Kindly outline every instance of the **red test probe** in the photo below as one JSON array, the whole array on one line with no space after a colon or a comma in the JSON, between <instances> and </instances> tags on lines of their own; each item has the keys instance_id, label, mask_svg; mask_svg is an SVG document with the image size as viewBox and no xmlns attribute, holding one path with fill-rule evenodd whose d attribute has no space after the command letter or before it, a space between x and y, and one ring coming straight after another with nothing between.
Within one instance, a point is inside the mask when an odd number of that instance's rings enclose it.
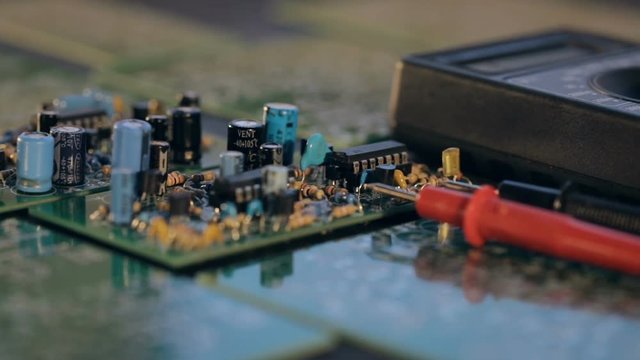
<instances>
[{"instance_id":1,"label":"red test probe","mask_svg":"<svg viewBox=\"0 0 640 360\"><path fill-rule=\"evenodd\" d=\"M443 188L426 186L416 195L384 184L374 183L364 185L365 189L416 202L416 210L421 217L433 219L462 227L468 243L476 247L482 247L487 239L566 259L595 265L635 275L640 275L640 237L578 220L568 215L502 199L497 194L495 187L483 186L473 193L462 192Z\"/></svg>"}]
</instances>

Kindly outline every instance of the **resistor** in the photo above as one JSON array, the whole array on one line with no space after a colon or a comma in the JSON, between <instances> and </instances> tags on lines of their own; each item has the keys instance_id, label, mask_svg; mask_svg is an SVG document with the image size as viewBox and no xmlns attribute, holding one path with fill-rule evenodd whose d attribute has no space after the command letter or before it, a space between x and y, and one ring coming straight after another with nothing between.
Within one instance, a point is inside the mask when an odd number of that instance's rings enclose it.
<instances>
[{"instance_id":1,"label":"resistor","mask_svg":"<svg viewBox=\"0 0 640 360\"><path fill-rule=\"evenodd\" d=\"M332 209L331 216L334 218L341 218L349 216L354 214L359 211L359 207L357 206L352 204L348 204L348 205L337 206Z\"/></svg>"},{"instance_id":2,"label":"resistor","mask_svg":"<svg viewBox=\"0 0 640 360\"><path fill-rule=\"evenodd\" d=\"M302 211L305 207L311 203L311 200L309 199L303 199L299 201L298 200L295 204L294 202L294 213L297 213Z\"/></svg>"},{"instance_id":3,"label":"resistor","mask_svg":"<svg viewBox=\"0 0 640 360\"><path fill-rule=\"evenodd\" d=\"M295 166L291 166L293 167L290 167L291 173L296 180L301 180L309 176L310 176L314 169L310 167L304 170L303 170L299 167Z\"/></svg>"},{"instance_id":4,"label":"resistor","mask_svg":"<svg viewBox=\"0 0 640 360\"><path fill-rule=\"evenodd\" d=\"M197 183L205 181L209 182L215 180L215 175L214 171L207 171L202 173L191 175L190 180Z\"/></svg>"},{"instance_id":5,"label":"resistor","mask_svg":"<svg viewBox=\"0 0 640 360\"><path fill-rule=\"evenodd\" d=\"M344 188L339 187L335 185L326 185L323 190L326 194L330 196L334 196L337 193L342 194L346 196L348 194L348 190Z\"/></svg>"},{"instance_id":6,"label":"resistor","mask_svg":"<svg viewBox=\"0 0 640 360\"><path fill-rule=\"evenodd\" d=\"M401 170L394 170L394 175L393 173L394 181L401 189L406 189L408 185L404 174Z\"/></svg>"},{"instance_id":7,"label":"resistor","mask_svg":"<svg viewBox=\"0 0 640 360\"><path fill-rule=\"evenodd\" d=\"M302 185L300 189L300 193L302 197L309 198L314 198L317 200L321 200L325 198L325 194L323 190L319 189L316 185L306 184L307 183L303 184Z\"/></svg>"},{"instance_id":8,"label":"resistor","mask_svg":"<svg viewBox=\"0 0 640 360\"><path fill-rule=\"evenodd\" d=\"M101 168L103 174L108 177L109 176L111 175L111 171L112 169L111 165L102 165Z\"/></svg>"},{"instance_id":9,"label":"resistor","mask_svg":"<svg viewBox=\"0 0 640 360\"><path fill-rule=\"evenodd\" d=\"M169 172L167 179L167 184L166 182L167 187L169 187L181 185L185 183L187 179L185 175L182 174L178 171L174 171L170 173Z\"/></svg>"},{"instance_id":10,"label":"resistor","mask_svg":"<svg viewBox=\"0 0 640 360\"><path fill-rule=\"evenodd\" d=\"M108 206L104 204L100 204L97 209L89 215L90 220L95 221L105 220L108 217L110 210Z\"/></svg>"}]
</instances>

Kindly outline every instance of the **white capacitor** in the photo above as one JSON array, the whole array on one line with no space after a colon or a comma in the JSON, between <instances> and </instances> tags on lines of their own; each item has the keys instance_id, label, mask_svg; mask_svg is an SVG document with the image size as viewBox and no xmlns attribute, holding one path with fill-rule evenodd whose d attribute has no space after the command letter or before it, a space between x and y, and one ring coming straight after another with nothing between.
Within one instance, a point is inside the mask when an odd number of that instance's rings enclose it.
<instances>
[{"instance_id":1,"label":"white capacitor","mask_svg":"<svg viewBox=\"0 0 640 360\"><path fill-rule=\"evenodd\" d=\"M262 190L264 195L275 194L285 191L288 187L289 171L288 167L284 166L274 165L269 165L262 168L262 177L263 181Z\"/></svg>"}]
</instances>

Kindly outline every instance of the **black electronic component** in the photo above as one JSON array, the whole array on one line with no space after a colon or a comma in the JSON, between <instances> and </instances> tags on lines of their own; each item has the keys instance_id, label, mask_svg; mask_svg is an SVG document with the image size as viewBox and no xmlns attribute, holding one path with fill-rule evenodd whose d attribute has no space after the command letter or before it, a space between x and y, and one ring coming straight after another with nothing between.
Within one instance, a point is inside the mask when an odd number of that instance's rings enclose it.
<instances>
[{"instance_id":1,"label":"black electronic component","mask_svg":"<svg viewBox=\"0 0 640 360\"><path fill-rule=\"evenodd\" d=\"M56 126L58 122L58 111L46 110L48 111L42 111L37 114L36 125L36 131L49 133L52 127Z\"/></svg>"},{"instance_id":2,"label":"black electronic component","mask_svg":"<svg viewBox=\"0 0 640 360\"><path fill-rule=\"evenodd\" d=\"M152 128L152 132L151 134L152 140L163 141L168 141L168 117L165 115L148 115L144 120L150 124Z\"/></svg>"},{"instance_id":3,"label":"black electronic component","mask_svg":"<svg viewBox=\"0 0 640 360\"><path fill-rule=\"evenodd\" d=\"M191 200L191 196L189 192L185 191L175 191L170 193L168 197L169 207L169 212L171 217L188 216L190 207Z\"/></svg>"},{"instance_id":4,"label":"black electronic component","mask_svg":"<svg viewBox=\"0 0 640 360\"><path fill-rule=\"evenodd\" d=\"M571 186L565 186L562 190L513 181L502 181L497 189L501 198L544 208L556 210L573 216L582 220L633 233L640 234L640 207L626 204L604 198L582 193Z\"/></svg>"},{"instance_id":5,"label":"black electronic component","mask_svg":"<svg viewBox=\"0 0 640 360\"><path fill-rule=\"evenodd\" d=\"M0 147L0 171L5 170L7 162L5 149L4 147Z\"/></svg>"},{"instance_id":6,"label":"black electronic component","mask_svg":"<svg viewBox=\"0 0 640 360\"><path fill-rule=\"evenodd\" d=\"M213 191L210 195L211 205L218 206L223 202L230 201L240 205L262 196L262 181L263 183L262 169L259 168L223 178L216 178L214 182Z\"/></svg>"},{"instance_id":7,"label":"black electronic component","mask_svg":"<svg viewBox=\"0 0 640 360\"><path fill-rule=\"evenodd\" d=\"M238 151L244 153L244 170L251 170L260 167L260 145L264 143L265 133L265 125L254 120L242 119L237 119L232 121L228 124L227 143L227 150Z\"/></svg>"},{"instance_id":8,"label":"black electronic component","mask_svg":"<svg viewBox=\"0 0 640 360\"><path fill-rule=\"evenodd\" d=\"M407 148L403 143L391 140L357 146L340 151L336 151L328 153L325 160L327 171L327 178L331 180L345 180L345 186L352 189L358 186L360 174L365 170L370 169L375 169L378 165L392 164L405 173L409 173L411 169L411 164L409 160Z\"/></svg>"},{"instance_id":9,"label":"black electronic component","mask_svg":"<svg viewBox=\"0 0 640 360\"><path fill-rule=\"evenodd\" d=\"M148 101L141 101L134 103L132 106L132 116L134 119L145 120L146 118L149 114Z\"/></svg>"},{"instance_id":10,"label":"black electronic component","mask_svg":"<svg viewBox=\"0 0 640 360\"><path fill-rule=\"evenodd\" d=\"M155 169L159 171L160 175L160 185L158 189L158 195L163 195L166 191L166 183L168 174L168 170L169 156L170 146L168 142L164 141L152 141L150 145L150 169Z\"/></svg>"},{"instance_id":11,"label":"black electronic component","mask_svg":"<svg viewBox=\"0 0 640 360\"><path fill-rule=\"evenodd\" d=\"M454 146L462 149L462 159L467 173L498 181L508 178L558 187L568 179L609 193L614 192L640 197L640 166L628 157L640 152L640 127L636 126L640 118L640 97L637 91L640 80L640 45L582 32L559 31L446 51L406 56L398 66L392 94L392 126L394 137L414 148L425 161L438 162L442 148Z\"/></svg>"},{"instance_id":12,"label":"black electronic component","mask_svg":"<svg viewBox=\"0 0 640 360\"><path fill-rule=\"evenodd\" d=\"M201 138L202 134L201 125L201 112L199 108L193 107L180 107L173 110L172 115L172 144L173 162L180 164L192 164L200 160L201 156Z\"/></svg>"},{"instance_id":13,"label":"black electronic component","mask_svg":"<svg viewBox=\"0 0 640 360\"><path fill-rule=\"evenodd\" d=\"M373 174L374 182L382 183L388 185L394 185L394 171L396 170L396 166L392 164L383 164L378 166L374 169Z\"/></svg>"},{"instance_id":14,"label":"black electronic component","mask_svg":"<svg viewBox=\"0 0 640 360\"><path fill-rule=\"evenodd\" d=\"M283 146L279 144L275 143L268 142L262 144L259 149L260 153L260 166L273 165L283 165Z\"/></svg>"},{"instance_id":15,"label":"black electronic component","mask_svg":"<svg viewBox=\"0 0 640 360\"><path fill-rule=\"evenodd\" d=\"M70 126L58 126L51 128L50 132L54 139L54 165L53 182L55 185L68 186L78 186L84 184L85 180L85 170L87 146L87 137L84 130L81 128Z\"/></svg>"},{"instance_id":16,"label":"black electronic component","mask_svg":"<svg viewBox=\"0 0 640 360\"><path fill-rule=\"evenodd\" d=\"M179 99L179 103L178 106L183 107L200 107L200 97L198 93L194 91L185 91L184 93L180 95Z\"/></svg>"},{"instance_id":17,"label":"black electronic component","mask_svg":"<svg viewBox=\"0 0 640 360\"><path fill-rule=\"evenodd\" d=\"M144 200L154 196L163 194L165 193L161 190L166 182L166 173L164 177L160 170L152 168L141 173L141 179L139 179L139 184L141 184L141 198Z\"/></svg>"}]
</instances>

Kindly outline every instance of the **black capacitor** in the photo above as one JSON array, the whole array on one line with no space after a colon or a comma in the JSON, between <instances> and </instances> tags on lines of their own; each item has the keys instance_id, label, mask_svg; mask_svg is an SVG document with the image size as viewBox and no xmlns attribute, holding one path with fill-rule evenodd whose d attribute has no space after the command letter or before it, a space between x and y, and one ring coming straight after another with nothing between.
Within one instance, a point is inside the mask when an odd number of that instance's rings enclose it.
<instances>
[{"instance_id":1,"label":"black capacitor","mask_svg":"<svg viewBox=\"0 0 640 360\"><path fill-rule=\"evenodd\" d=\"M374 182L378 182L393 186L394 184L394 171L396 170L396 166L392 164L383 164L378 166L374 169L373 176Z\"/></svg>"},{"instance_id":2,"label":"black capacitor","mask_svg":"<svg viewBox=\"0 0 640 360\"><path fill-rule=\"evenodd\" d=\"M163 195L166 191L166 183L168 174L168 170L169 156L170 146L168 142L164 141L152 141L150 145L150 169L156 169L160 172L161 178L160 186L158 190L158 195Z\"/></svg>"},{"instance_id":3,"label":"black capacitor","mask_svg":"<svg viewBox=\"0 0 640 360\"><path fill-rule=\"evenodd\" d=\"M148 101L141 101L134 103L132 106L132 117L135 119L144 120L149 114L149 110Z\"/></svg>"},{"instance_id":4,"label":"black capacitor","mask_svg":"<svg viewBox=\"0 0 640 360\"><path fill-rule=\"evenodd\" d=\"M87 138L84 129L71 126L57 126L50 129L54 140L54 171L52 179L55 185L68 186L76 186L84 184L85 180L85 171L87 144Z\"/></svg>"},{"instance_id":5,"label":"black capacitor","mask_svg":"<svg viewBox=\"0 0 640 360\"><path fill-rule=\"evenodd\" d=\"M275 210L276 214L283 215L289 215L293 213L294 207L295 202L298 201L298 191L294 189L288 189L275 195Z\"/></svg>"},{"instance_id":6,"label":"black capacitor","mask_svg":"<svg viewBox=\"0 0 640 360\"><path fill-rule=\"evenodd\" d=\"M264 142L265 134L265 125L257 121L245 119L237 119L231 121L228 125L227 150L238 151L244 153L244 171L251 170L260 167L260 145Z\"/></svg>"},{"instance_id":7,"label":"black capacitor","mask_svg":"<svg viewBox=\"0 0 640 360\"><path fill-rule=\"evenodd\" d=\"M142 196L143 199L147 199L151 196L160 195L160 189L162 185L162 176L161 172L157 169L152 169L147 170L142 172L141 180Z\"/></svg>"},{"instance_id":8,"label":"black capacitor","mask_svg":"<svg viewBox=\"0 0 640 360\"><path fill-rule=\"evenodd\" d=\"M152 132L151 134L152 140L164 141L168 141L168 117L165 115L149 115L144 119L152 126Z\"/></svg>"},{"instance_id":9,"label":"black capacitor","mask_svg":"<svg viewBox=\"0 0 640 360\"><path fill-rule=\"evenodd\" d=\"M199 108L193 107L178 107L173 110L172 115L172 142L173 162L180 164L191 164L200 160L201 156L201 112Z\"/></svg>"},{"instance_id":10,"label":"black capacitor","mask_svg":"<svg viewBox=\"0 0 640 360\"><path fill-rule=\"evenodd\" d=\"M185 91L184 93L180 95L179 104L178 106L183 107L200 107L200 97L198 93L194 91Z\"/></svg>"},{"instance_id":11,"label":"black capacitor","mask_svg":"<svg viewBox=\"0 0 640 360\"><path fill-rule=\"evenodd\" d=\"M42 111L37 114L36 125L36 131L42 132L49 133L51 128L57 125L59 117L57 111L45 110L47 111Z\"/></svg>"},{"instance_id":12,"label":"black capacitor","mask_svg":"<svg viewBox=\"0 0 640 360\"><path fill-rule=\"evenodd\" d=\"M191 197L190 193L186 191L174 191L169 194L168 198L169 206L169 212L171 217L180 216L188 216L189 212Z\"/></svg>"},{"instance_id":13,"label":"black capacitor","mask_svg":"<svg viewBox=\"0 0 640 360\"><path fill-rule=\"evenodd\" d=\"M269 142L260 145L259 151L260 149L260 166L273 165L283 165L283 146L280 144Z\"/></svg>"},{"instance_id":14,"label":"black capacitor","mask_svg":"<svg viewBox=\"0 0 640 360\"><path fill-rule=\"evenodd\" d=\"M6 167L6 156L5 149L4 147L0 147L0 170L4 170Z\"/></svg>"}]
</instances>

